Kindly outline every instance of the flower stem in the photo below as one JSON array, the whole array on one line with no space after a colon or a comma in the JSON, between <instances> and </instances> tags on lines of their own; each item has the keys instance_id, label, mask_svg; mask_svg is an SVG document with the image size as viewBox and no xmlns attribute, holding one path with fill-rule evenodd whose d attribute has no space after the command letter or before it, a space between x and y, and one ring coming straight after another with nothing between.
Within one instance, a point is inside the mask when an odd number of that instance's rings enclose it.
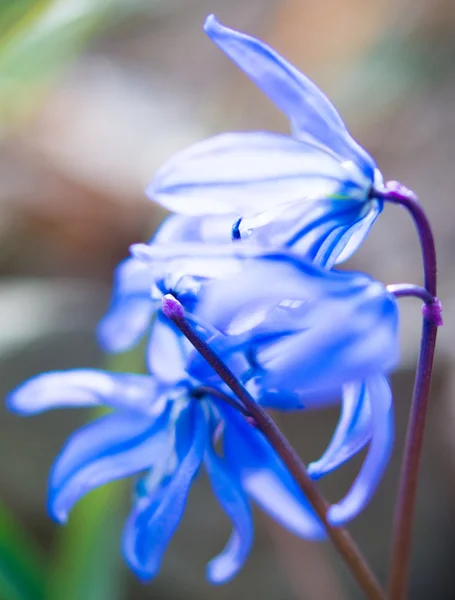
<instances>
[{"instance_id":1,"label":"flower stem","mask_svg":"<svg viewBox=\"0 0 455 600\"><path fill-rule=\"evenodd\" d=\"M387 284L387 290L391 293L397 298L406 297L415 297L420 299L427 304L432 304L435 300L431 294L423 287L417 285L411 284Z\"/></svg>"},{"instance_id":2,"label":"flower stem","mask_svg":"<svg viewBox=\"0 0 455 600\"><path fill-rule=\"evenodd\" d=\"M273 420L263 408L258 405L254 399L212 349L199 335L186 318L182 305L172 295L166 295L163 299L163 310L167 317L171 319L183 334L193 345L240 400L259 428L285 464L323 523L329 536L367 596L371 600L384 600L385 596L381 587L349 533L343 528L337 528L328 523L326 516L328 505L309 476L301 460Z\"/></svg>"},{"instance_id":3,"label":"flower stem","mask_svg":"<svg viewBox=\"0 0 455 600\"><path fill-rule=\"evenodd\" d=\"M407 431L404 454L394 519L389 582L389 600L404 600L407 594L408 578L412 541L412 533L416 494L430 390L431 379L438 326L442 325L441 306L436 296L437 290L437 269L435 245L431 227L424 211L414 194L396 182L391 182L386 185L386 190L382 196L384 200L401 205L409 211L414 221L419 237L422 251L425 286L429 298L419 295L424 300L422 333L420 350L414 386L413 397Z\"/></svg>"},{"instance_id":4,"label":"flower stem","mask_svg":"<svg viewBox=\"0 0 455 600\"><path fill-rule=\"evenodd\" d=\"M430 224L423 208L419 202L415 194L399 183L394 181L387 183L384 192L375 191L374 196L383 200L400 205L407 209L413 218L419 237L422 251L424 274L424 286L434 299L437 295L437 268L435 244Z\"/></svg>"}]
</instances>

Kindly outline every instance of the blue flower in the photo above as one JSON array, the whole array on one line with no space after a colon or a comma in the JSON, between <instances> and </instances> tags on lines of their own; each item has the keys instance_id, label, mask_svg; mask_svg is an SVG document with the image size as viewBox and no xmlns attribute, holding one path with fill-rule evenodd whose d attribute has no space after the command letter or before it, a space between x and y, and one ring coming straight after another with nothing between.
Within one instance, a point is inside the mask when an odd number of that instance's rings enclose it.
<instances>
[{"instance_id":1,"label":"blue flower","mask_svg":"<svg viewBox=\"0 0 455 600\"><path fill-rule=\"evenodd\" d=\"M350 135L333 105L317 86L272 49L257 39L222 26L212 14L205 22L205 32L290 119L293 137L265 132L232 133L220 135L197 144L174 157L159 170L147 191L149 197L172 211L188 215L237 214L233 227L233 239L252 239L256 243L290 247L321 265L329 267L348 258L360 245L382 208L382 201L374 197L374 189L382 187L382 177L373 159Z\"/></svg>"},{"instance_id":2,"label":"blue flower","mask_svg":"<svg viewBox=\"0 0 455 600\"><path fill-rule=\"evenodd\" d=\"M225 248L198 244L189 244L184 246L160 247L135 247L134 252L150 263L151 269L160 271L160 264L170 268L184 256L188 264L210 257L223 269L223 261L233 261L230 274L216 280L207 280L201 290L197 312L203 323L211 323L215 332L212 336L211 344L226 361L238 353L249 358L249 368L242 370L240 376L251 392L258 396L262 405L287 410L302 408L320 408L341 394L342 413L332 441L323 456L310 466L310 474L317 479L334 470L369 444L367 459L351 489L343 500L332 507L328 517L336 526L352 519L367 505L379 483L390 456L394 433L391 393L385 374L395 367L399 358L397 305L395 299L384 286L363 274L326 271L283 251L269 252L249 246L233 247L228 254ZM189 366L190 374L203 379L209 376L207 363L197 354L193 354ZM239 267L234 269L236 259Z\"/></svg>"},{"instance_id":3,"label":"blue flower","mask_svg":"<svg viewBox=\"0 0 455 600\"><path fill-rule=\"evenodd\" d=\"M186 271L183 264L159 278L149 265L133 256L119 263L114 275L114 283L110 308L98 325L97 333L100 344L106 352L119 352L132 349L149 329L153 315L161 304L162 295L172 291L190 311L195 302L200 283L200 278ZM225 243L230 241L230 219L225 217L184 217L177 214L166 218L150 241L149 245L173 244L189 242Z\"/></svg>"},{"instance_id":4,"label":"blue flower","mask_svg":"<svg viewBox=\"0 0 455 600\"><path fill-rule=\"evenodd\" d=\"M24 415L36 414L51 408L105 406L113 410L79 430L70 437L56 461L50 474L48 506L50 514L59 522L65 522L74 504L87 492L110 481L133 475L139 475L133 508L126 522L123 537L123 550L127 562L140 578L149 579L158 574L165 549L182 517L190 487L202 464L208 472L214 493L233 524L233 533L223 552L209 563L206 576L212 583L223 583L235 575L246 560L253 541L253 531L249 500L253 500L282 524L298 535L311 539L321 539L325 535L323 527L282 462L261 433L233 408L210 396L198 394L200 382L186 372L188 349L186 340L176 332L162 314L158 312L151 336L150 375L116 374L94 370L77 370L42 374L28 381L11 393L8 399L9 409ZM223 436L223 455L219 455L214 447L219 435Z\"/></svg>"}]
</instances>

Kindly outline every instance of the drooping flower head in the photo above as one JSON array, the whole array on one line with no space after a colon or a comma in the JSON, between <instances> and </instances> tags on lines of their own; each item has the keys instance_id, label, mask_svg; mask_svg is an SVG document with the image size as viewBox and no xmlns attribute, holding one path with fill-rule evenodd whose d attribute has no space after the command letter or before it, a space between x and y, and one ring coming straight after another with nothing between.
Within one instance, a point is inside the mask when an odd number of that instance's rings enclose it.
<instances>
[{"instance_id":1,"label":"drooping flower head","mask_svg":"<svg viewBox=\"0 0 455 600\"><path fill-rule=\"evenodd\" d=\"M201 466L205 466L215 495L233 524L233 533L223 552L209 563L206 576L213 583L224 583L236 574L248 556L253 540L253 529L249 501L253 500L278 521L296 534L309 539L320 539L325 536L324 528L283 463L261 433L238 412L207 392L199 393L204 382L197 379L187 370L189 349L185 340L159 311L151 335L149 358L150 375L117 374L89 369L48 373L34 377L9 394L8 407L21 415L32 415L54 408L105 406L112 411L71 435L52 467L49 484L48 510L59 523L65 523L74 504L89 491L111 481L133 475L138 476L134 505L124 528L123 549L127 562L140 578L149 580L158 573L165 550L182 517L190 487ZM218 454L214 445L222 435L223 455ZM223 389L219 379L217 389Z\"/></svg>"},{"instance_id":2,"label":"drooping flower head","mask_svg":"<svg viewBox=\"0 0 455 600\"><path fill-rule=\"evenodd\" d=\"M201 290L196 311L202 322L212 324L211 344L226 362L239 355L247 358L249 366L240 376L245 385L258 397L261 404L284 410L324 406L328 401L341 398L342 414L332 441L324 455L310 467L310 473L316 478L323 476L337 468L369 443L370 449L362 469L347 496L330 510L329 517L337 525L352 519L366 506L375 491L389 459L394 435L393 417L390 388L386 376L396 365L399 357L397 304L393 295L381 284L361 273L326 271L284 251L268 252L252 246L234 246L230 248L198 244L168 246L136 246L132 248L136 256L147 262L155 273L176 267L183 261L189 266L193 260L202 266L206 260L215 262L224 276L206 280ZM210 370L206 362L196 352L190 358L191 372L202 379L210 377Z\"/></svg>"},{"instance_id":3,"label":"drooping flower head","mask_svg":"<svg viewBox=\"0 0 455 600\"><path fill-rule=\"evenodd\" d=\"M382 202L374 197L374 188L382 186L382 178L373 159L352 137L333 105L316 85L267 45L257 39L222 26L213 15L207 18L204 29L209 36L290 119L292 136L263 132L231 133L220 135L197 144L174 157L159 170L147 190L148 196L170 210L187 215L236 214L237 218L233 224L233 237L267 244L273 247L287 246L325 266L347 259L359 246L382 208Z\"/></svg>"}]
</instances>

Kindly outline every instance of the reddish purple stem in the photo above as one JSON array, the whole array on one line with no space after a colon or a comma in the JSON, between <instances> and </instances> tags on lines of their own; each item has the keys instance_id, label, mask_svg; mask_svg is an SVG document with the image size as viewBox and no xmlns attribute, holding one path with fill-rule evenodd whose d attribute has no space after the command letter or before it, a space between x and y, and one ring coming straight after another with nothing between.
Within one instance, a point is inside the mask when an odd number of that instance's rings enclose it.
<instances>
[{"instance_id":1,"label":"reddish purple stem","mask_svg":"<svg viewBox=\"0 0 455 600\"><path fill-rule=\"evenodd\" d=\"M435 347L438 326L442 325L441 306L437 298L437 269L435 245L431 227L424 211L414 194L403 186L396 182L389 182L386 186L386 191L374 195L388 201L403 206L410 212L418 232L422 251L425 287L424 291L416 286L408 286L408 292L414 291L424 301L422 335L411 409L408 425L405 448L394 519L389 582L389 600L405 600L407 593L409 568L412 543L412 531L418 478L429 398ZM410 295L403 287L397 290L396 296Z\"/></svg>"}]
</instances>

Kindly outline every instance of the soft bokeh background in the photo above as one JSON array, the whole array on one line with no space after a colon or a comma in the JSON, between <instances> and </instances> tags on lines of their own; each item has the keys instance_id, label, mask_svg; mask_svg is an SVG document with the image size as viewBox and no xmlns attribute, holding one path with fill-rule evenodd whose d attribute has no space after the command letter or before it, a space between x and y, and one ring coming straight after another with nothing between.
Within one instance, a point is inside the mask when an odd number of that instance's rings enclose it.
<instances>
[{"instance_id":1,"label":"soft bokeh background","mask_svg":"<svg viewBox=\"0 0 455 600\"><path fill-rule=\"evenodd\" d=\"M455 208L455 2L449 0L173 0L2 0L0 7L0 386L1 396L24 379L43 370L106 365L95 341L94 329L107 304L113 267L128 252L129 243L147 239L165 214L144 197L143 189L157 167L174 152L195 141L224 130L262 128L286 132L286 120L204 35L200 26L211 11L227 24L261 36L311 76L336 103L355 136L372 152L387 179L398 179L418 192L433 224L437 238L446 326L441 333L417 508L411 598L455 598L455 489L454 328L451 317L454 302ZM230 525L213 498L204 476L195 484L183 522L166 555L161 575L150 585L139 584L127 570L120 557L120 528L129 508L129 484L117 483L91 495L76 508L68 526L62 529L48 519L45 508L47 470L67 435L91 415L66 411L23 420L0 408L0 600L100 600L261 597L265 600L345 600L359 597L342 564L328 545L309 544L292 536L257 511L255 549L244 570L232 584L214 589L204 582L204 564L224 546ZM403 366L394 378L398 437L392 463L372 504L351 528L381 577L385 578L394 498L419 336L419 303L403 300ZM407 215L389 206L353 263L387 282L420 281L419 246ZM278 419L306 462L316 459L325 447L337 418L336 409ZM343 495L359 465L359 460L322 483L332 501ZM140 353L108 359L109 369L137 370L143 367Z\"/></svg>"}]
</instances>

